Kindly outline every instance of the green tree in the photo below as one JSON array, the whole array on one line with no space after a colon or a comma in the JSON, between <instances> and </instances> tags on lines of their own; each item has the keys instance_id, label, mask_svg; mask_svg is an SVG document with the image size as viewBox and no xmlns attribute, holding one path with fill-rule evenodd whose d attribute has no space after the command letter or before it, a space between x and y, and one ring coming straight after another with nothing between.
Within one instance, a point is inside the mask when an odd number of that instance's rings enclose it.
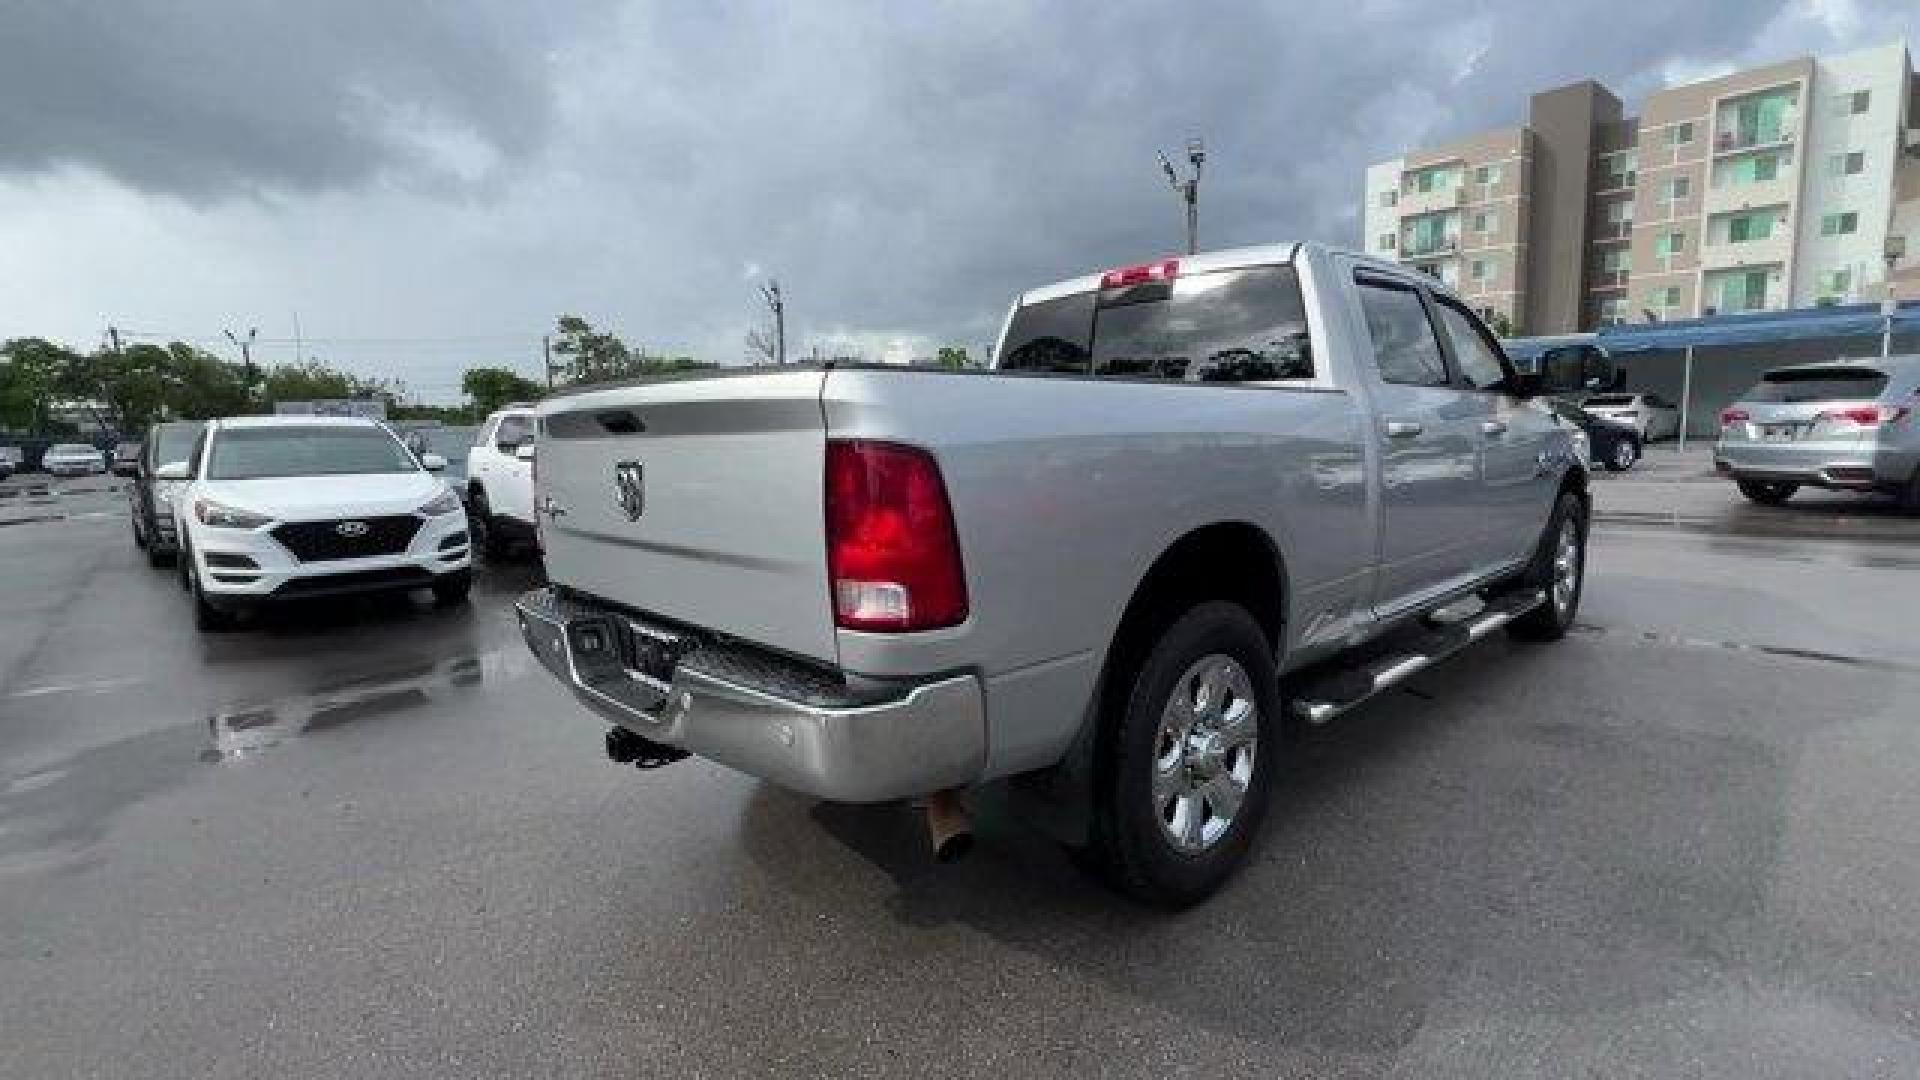
<instances>
[{"instance_id":1,"label":"green tree","mask_svg":"<svg viewBox=\"0 0 1920 1080\"><path fill-rule=\"evenodd\" d=\"M637 374L639 365L626 344L614 334L596 330L582 317L563 314L557 321L557 339L553 345L553 352L566 358L567 380L573 383L598 383L631 377Z\"/></svg>"},{"instance_id":2,"label":"green tree","mask_svg":"<svg viewBox=\"0 0 1920 1080\"><path fill-rule=\"evenodd\" d=\"M263 382L263 394L267 402L343 399L353 397L353 380L347 374L323 365L316 359L297 364L277 365L267 370Z\"/></svg>"},{"instance_id":3,"label":"green tree","mask_svg":"<svg viewBox=\"0 0 1920 1080\"><path fill-rule=\"evenodd\" d=\"M6 362L0 368L0 421L9 427L37 431L44 430L48 425L51 407L71 356L71 351L40 338L11 339L0 347L0 357Z\"/></svg>"},{"instance_id":4,"label":"green tree","mask_svg":"<svg viewBox=\"0 0 1920 1080\"><path fill-rule=\"evenodd\" d=\"M509 369L496 367L482 367L467 370L462 376L461 389L472 401L472 410L476 419L484 417L511 402L536 400L545 389L537 383Z\"/></svg>"},{"instance_id":5,"label":"green tree","mask_svg":"<svg viewBox=\"0 0 1920 1080\"><path fill-rule=\"evenodd\" d=\"M199 420L224 416L241 415L257 411L239 366L225 362L211 354L181 342L173 342L166 347L167 359L165 371L166 396L168 412L178 418Z\"/></svg>"},{"instance_id":6,"label":"green tree","mask_svg":"<svg viewBox=\"0 0 1920 1080\"><path fill-rule=\"evenodd\" d=\"M1505 312L1495 311L1488 327L1497 337L1502 339L1511 338L1514 334L1514 328L1511 319Z\"/></svg>"},{"instance_id":7,"label":"green tree","mask_svg":"<svg viewBox=\"0 0 1920 1080\"><path fill-rule=\"evenodd\" d=\"M940 367L951 369L963 369L972 365L967 350L964 346L942 346L937 353L937 361Z\"/></svg>"}]
</instances>

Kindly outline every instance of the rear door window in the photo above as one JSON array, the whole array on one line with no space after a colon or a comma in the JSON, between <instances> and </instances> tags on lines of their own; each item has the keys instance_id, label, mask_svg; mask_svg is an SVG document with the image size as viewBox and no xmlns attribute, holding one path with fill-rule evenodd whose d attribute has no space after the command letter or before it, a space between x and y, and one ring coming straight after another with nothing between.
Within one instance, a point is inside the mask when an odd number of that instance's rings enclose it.
<instances>
[{"instance_id":1,"label":"rear door window","mask_svg":"<svg viewBox=\"0 0 1920 1080\"><path fill-rule=\"evenodd\" d=\"M1792 369L1770 372L1744 398L1749 401L1790 403L1835 400L1876 399L1885 389L1889 378L1885 372L1869 368L1824 368L1820 369Z\"/></svg>"},{"instance_id":2,"label":"rear door window","mask_svg":"<svg viewBox=\"0 0 1920 1080\"><path fill-rule=\"evenodd\" d=\"M1406 385L1443 386L1449 383L1447 368L1432 326L1418 291L1412 285L1384 279L1362 278L1356 282L1363 311L1373 345L1376 364L1383 382Z\"/></svg>"},{"instance_id":3,"label":"rear door window","mask_svg":"<svg viewBox=\"0 0 1920 1080\"><path fill-rule=\"evenodd\" d=\"M1090 370L1090 349L1096 293L1082 292L1019 307L1009 325L998 364L999 370L1064 374L1088 374Z\"/></svg>"}]
</instances>

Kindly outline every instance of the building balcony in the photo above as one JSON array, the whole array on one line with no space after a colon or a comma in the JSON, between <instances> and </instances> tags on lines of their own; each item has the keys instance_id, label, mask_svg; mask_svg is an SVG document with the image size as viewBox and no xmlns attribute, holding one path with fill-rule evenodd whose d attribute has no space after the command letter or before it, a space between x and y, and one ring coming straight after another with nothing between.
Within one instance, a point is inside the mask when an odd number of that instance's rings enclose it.
<instances>
[{"instance_id":1,"label":"building balcony","mask_svg":"<svg viewBox=\"0 0 1920 1080\"><path fill-rule=\"evenodd\" d=\"M1797 169L1788 168L1774 179L1747 183L1729 183L1708 188L1703 195L1702 212L1708 215L1792 204L1797 195Z\"/></svg>"},{"instance_id":2,"label":"building balcony","mask_svg":"<svg viewBox=\"0 0 1920 1080\"><path fill-rule=\"evenodd\" d=\"M1709 243L1699 250L1699 266L1706 271L1761 267L1784 264L1790 256L1792 244L1791 229L1782 228L1768 237L1739 243L1725 242Z\"/></svg>"},{"instance_id":3,"label":"building balcony","mask_svg":"<svg viewBox=\"0 0 1920 1080\"><path fill-rule=\"evenodd\" d=\"M1444 237L1422 243L1409 236L1402 236L1400 256L1404 261L1447 258L1457 255L1460 249L1459 235L1449 235Z\"/></svg>"},{"instance_id":4,"label":"building balcony","mask_svg":"<svg viewBox=\"0 0 1920 1080\"><path fill-rule=\"evenodd\" d=\"M1416 189L1403 188L1399 197L1399 208L1402 218L1457 209L1469 202L1465 186L1457 186L1438 190L1423 192Z\"/></svg>"},{"instance_id":5,"label":"building balcony","mask_svg":"<svg viewBox=\"0 0 1920 1080\"><path fill-rule=\"evenodd\" d=\"M1605 242L1626 241L1631 239L1633 224L1632 220L1622 221L1603 221L1595 221L1592 226L1592 242Z\"/></svg>"},{"instance_id":6,"label":"building balcony","mask_svg":"<svg viewBox=\"0 0 1920 1080\"><path fill-rule=\"evenodd\" d=\"M1588 287L1590 291L1620 290L1626 288L1629 282L1630 271L1623 269L1608 270L1604 269L1593 269L1588 271Z\"/></svg>"},{"instance_id":7,"label":"building balcony","mask_svg":"<svg viewBox=\"0 0 1920 1080\"><path fill-rule=\"evenodd\" d=\"M1743 153L1751 151L1791 146L1794 141L1794 124L1790 119L1777 130L1723 131L1715 133L1713 145L1715 156Z\"/></svg>"}]
</instances>

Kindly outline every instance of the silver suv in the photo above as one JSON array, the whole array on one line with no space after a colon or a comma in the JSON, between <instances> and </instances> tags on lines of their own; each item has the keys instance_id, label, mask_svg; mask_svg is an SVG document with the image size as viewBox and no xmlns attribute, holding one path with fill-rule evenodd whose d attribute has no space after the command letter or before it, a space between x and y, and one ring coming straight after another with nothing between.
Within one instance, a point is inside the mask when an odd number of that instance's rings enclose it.
<instances>
[{"instance_id":1,"label":"silver suv","mask_svg":"<svg viewBox=\"0 0 1920 1080\"><path fill-rule=\"evenodd\" d=\"M1779 368L1766 372L1759 383L1721 413L1715 455L1716 470L1734 480L1747 499L1774 506L1787 500L1801 486L1892 493L1911 511L1920 512L1920 393L1920 355L1865 361L1844 361Z\"/></svg>"}]
</instances>

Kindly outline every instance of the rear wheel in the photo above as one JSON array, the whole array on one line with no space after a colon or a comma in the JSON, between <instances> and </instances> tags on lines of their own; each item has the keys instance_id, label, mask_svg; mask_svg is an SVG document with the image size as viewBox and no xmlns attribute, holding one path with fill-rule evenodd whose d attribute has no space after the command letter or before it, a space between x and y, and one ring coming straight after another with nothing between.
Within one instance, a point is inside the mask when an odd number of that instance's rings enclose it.
<instances>
[{"instance_id":1,"label":"rear wheel","mask_svg":"<svg viewBox=\"0 0 1920 1080\"><path fill-rule=\"evenodd\" d=\"M1640 455L1639 446L1633 439L1622 437L1615 443L1604 464L1609 471L1622 472L1629 470L1637 461Z\"/></svg>"},{"instance_id":2,"label":"rear wheel","mask_svg":"<svg viewBox=\"0 0 1920 1080\"><path fill-rule=\"evenodd\" d=\"M1270 646L1256 621L1238 604L1211 602L1193 608L1161 632L1134 676L1115 687L1126 694L1111 704L1110 735L1103 741L1090 853L1097 866L1122 890L1146 902L1171 907L1191 906L1217 890L1241 863L1266 813L1281 730L1279 697Z\"/></svg>"},{"instance_id":3,"label":"rear wheel","mask_svg":"<svg viewBox=\"0 0 1920 1080\"><path fill-rule=\"evenodd\" d=\"M145 550L149 549L149 542L141 524L139 511L135 508L130 510L130 523L134 541L137 549Z\"/></svg>"},{"instance_id":4,"label":"rear wheel","mask_svg":"<svg viewBox=\"0 0 1920 1080\"><path fill-rule=\"evenodd\" d=\"M1899 502L1902 509L1909 513L1920 514L1920 469L1917 469L1899 493Z\"/></svg>"},{"instance_id":5,"label":"rear wheel","mask_svg":"<svg viewBox=\"0 0 1920 1080\"><path fill-rule=\"evenodd\" d=\"M435 581L431 587L437 605L444 607L456 606L468 602L472 581L471 573L466 570L460 570L443 576Z\"/></svg>"},{"instance_id":6,"label":"rear wheel","mask_svg":"<svg viewBox=\"0 0 1920 1080\"><path fill-rule=\"evenodd\" d=\"M1542 590L1546 601L1509 623L1509 634L1522 640L1551 641L1563 638L1574 622L1583 589L1585 553L1588 529L1584 502L1574 491L1562 491L1533 560L1520 580L1521 588Z\"/></svg>"},{"instance_id":7,"label":"rear wheel","mask_svg":"<svg viewBox=\"0 0 1920 1080\"><path fill-rule=\"evenodd\" d=\"M1740 479L1735 482L1742 495L1753 502L1765 505L1782 505L1796 492L1799 485L1786 481L1747 479Z\"/></svg>"}]
</instances>

